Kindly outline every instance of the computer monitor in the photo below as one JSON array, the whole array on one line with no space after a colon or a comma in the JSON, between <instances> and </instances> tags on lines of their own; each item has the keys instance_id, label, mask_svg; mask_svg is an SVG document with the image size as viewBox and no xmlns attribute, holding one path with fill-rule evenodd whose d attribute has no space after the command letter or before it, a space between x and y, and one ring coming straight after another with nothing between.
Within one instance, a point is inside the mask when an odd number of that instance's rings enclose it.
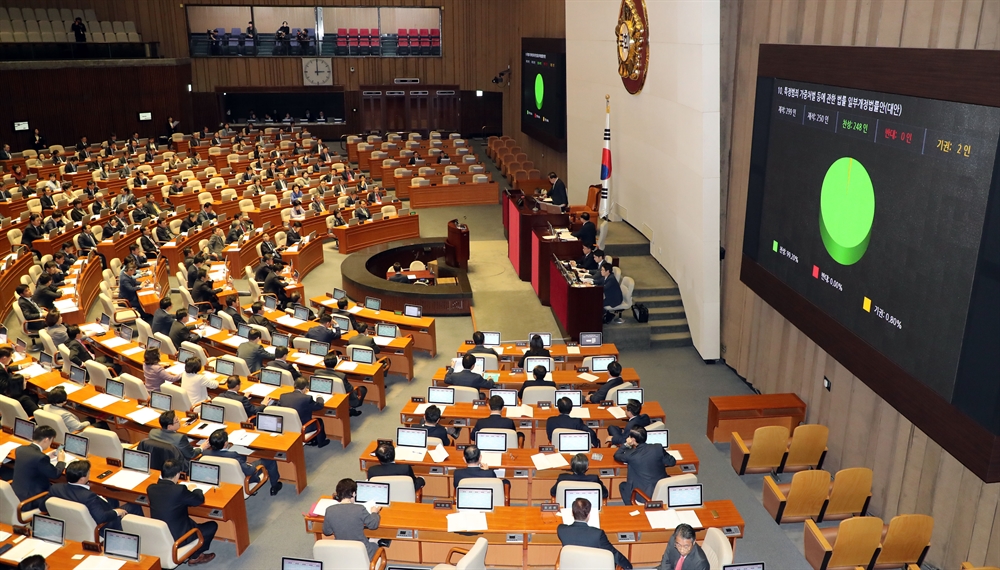
<instances>
[{"instance_id":1,"label":"computer monitor","mask_svg":"<svg viewBox=\"0 0 1000 570\"><path fill-rule=\"evenodd\" d=\"M422 306L406 304L404 306L404 315L408 317L418 318L422 318Z\"/></svg>"},{"instance_id":2,"label":"computer monitor","mask_svg":"<svg viewBox=\"0 0 1000 570\"><path fill-rule=\"evenodd\" d=\"M50 368L54 363L54 359L53 355L46 352L42 351L39 357L39 363L43 365L48 365Z\"/></svg>"},{"instance_id":3,"label":"computer monitor","mask_svg":"<svg viewBox=\"0 0 1000 570\"><path fill-rule=\"evenodd\" d=\"M333 386L333 381L331 378L315 375L310 378L310 391L328 395L332 394Z\"/></svg>"},{"instance_id":4,"label":"computer monitor","mask_svg":"<svg viewBox=\"0 0 1000 570\"><path fill-rule=\"evenodd\" d=\"M235 364L231 361L226 360L222 359L217 359L215 362L215 372L222 375L227 376L233 375L235 370Z\"/></svg>"},{"instance_id":5,"label":"computer monitor","mask_svg":"<svg viewBox=\"0 0 1000 570\"><path fill-rule=\"evenodd\" d=\"M529 341L536 335L541 337L544 347L549 348L551 345L551 333L545 332L531 332L528 336Z\"/></svg>"},{"instance_id":6,"label":"computer monitor","mask_svg":"<svg viewBox=\"0 0 1000 570\"><path fill-rule=\"evenodd\" d=\"M200 407L200 417L203 421L215 423L223 423L225 415L225 408L221 406L208 403L202 403Z\"/></svg>"},{"instance_id":7,"label":"computer monitor","mask_svg":"<svg viewBox=\"0 0 1000 570\"><path fill-rule=\"evenodd\" d=\"M564 503L567 508L571 508L574 501L578 498L582 498L589 501L592 509L601 510L603 502L601 489L570 489L568 488L564 490Z\"/></svg>"},{"instance_id":8,"label":"computer monitor","mask_svg":"<svg viewBox=\"0 0 1000 570\"><path fill-rule=\"evenodd\" d=\"M376 325L376 336L394 338L398 337L398 328L395 324L380 323Z\"/></svg>"},{"instance_id":9,"label":"computer monitor","mask_svg":"<svg viewBox=\"0 0 1000 570\"><path fill-rule=\"evenodd\" d=\"M282 563L281 570L323 570L323 565L322 561L304 559L288 557L282 557Z\"/></svg>"},{"instance_id":10,"label":"computer monitor","mask_svg":"<svg viewBox=\"0 0 1000 570\"><path fill-rule=\"evenodd\" d=\"M596 356L592 358L591 372L603 372L607 371L609 365L616 360L616 356Z\"/></svg>"},{"instance_id":11,"label":"computer monitor","mask_svg":"<svg viewBox=\"0 0 1000 570\"><path fill-rule=\"evenodd\" d=\"M282 433L282 416L278 415L262 413L257 413L257 430L273 433Z\"/></svg>"},{"instance_id":12,"label":"computer monitor","mask_svg":"<svg viewBox=\"0 0 1000 570\"><path fill-rule=\"evenodd\" d=\"M547 372L551 372L551 359L548 357L526 357L524 364L524 369L528 371L534 370L535 366L543 366Z\"/></svg>"},{"instance_id":13,"label":"computer monitor","mask_svg":"<svg viewBox=\"0 0 1000 570\"><path fill-rule=\"evenodd\" d=\"M566 397L570 399L573 404L573 407L580 407L583 403L582 390L556 390L554 398L557 403L561 398Z\"/></svg>"},{"instance_id":14,"label":"computer monitor","mask_svg":"<svg viewBox=\"0 0 1000 570\"><path fill-rule=\"evenodd\" d=\"M122 466L127 469L147 473L149 472L150 462L150 453L131 449L123 449L123 462Z\"/></svg>"},{"instance_id":15,"label":"computer monitor","mask_svg":"<svg viewBox=\"0 0 1000 570\"><path fill-rule=\"evenodd\" d=\"M64 521L51 517L40 515L34 515L32 522L32 537L38 539L48 542L63 545L65 541L65 525Z\"/></svg>"},{"instance_id":16,"label":"computer monitor","mask_svg":"<svg viewBox=\"0 0 1000 570\"><path fill-rule=\"evenodd\" d=\"M266 308L274 311L277 307L277 298L272 295L265 295L263 298L263 303Z\"/></svg>"},{"instance_id":17,"label":"computer monitor","mask_svg":"<svg viewBox=\"0 0 1000 570\"><path fill-rule=\"evenodd\" d=\"M494 396L498 396L502 398L504 402L504 407L513 406L517 406L517 399L518 391L513 389L491 389L489 393L491 398Z\"/></svg>"},{"instance_id":18,"label":"computer monitor","mask_svg":"<svg viewBox=\"0 0 1000 570\"><path fill-rule=\"evenodd\" d=\"M351 351L350 357L351 361L359 363L368 364L374 363L375 357L374 350L370 349L370 348L354 347Z\"/></svg>"},{"instance_id":19,"label":"computer monitor","mask_svg":"<svg viewBox=\"0 0 1000 570\"><path fill-rule=\"evenodd\" d=\"M85 369L71 364L70 369L70 380L77 383L82 384L86 383L86 378L87 378Z\"/></svg>"},{"instance_id":20,"label":"computer monitor","mask_svg":"<svg viewBox=\"0 0 1000 570\"><path fill-rule=\"evenodd\" d=\"M280 371L273 369L265 368L261 370L260 377L260 383L273 386L281 386L282 376Z\"/></svg>"},{"instance_id":21,"label":"computer monitor","mask_svg":"<svg viewBox=\"0 0 1000 570\"><path fill-rule=\"evenodd\" d=\"M488 511L493 509L493 489L489 488L459 487L456 490L456 507L460 510L481 510Z\"/></svg>"},{"instance_id":22,"label":"computer monitor","mask_svg":"<svg viewBox=\"0 0 1000 570\"><path fill-rule=\"evenodd\" d=\"M390 503L390 483L384 483L361 481L357 481L357 493L355 498L355 502L360 503L374 502L378 505L387 507Z\"/></svg>"},{"instance_id":23,"label":"computer monitor","mask_svg":"<svg viewBox=\"0 0 1000 570\"><path fill-rule=\"evenodd\" d=\"M601 346L603 343L603 336L601 332L586 332L588 333L581 332L579 336L579 342L580 346Z\"/></svg>"},{"instance_id":24,"label":"computer monitor","mask_svg":"<svg viewBox=\"0 0 1000 570\"><path fill-rule=\"evenodd\" d=\"M213 314L209 316L208 321L210 327L221 330L223 327L222 318L218 315Z\"/></svg>"},{"instance_id":25,"label":"computer monitor","mask_svg":"<svg viewBox=\"0 0 1000 570\"><path fill-rule=\"evenodd\" d=\"M249 325L241 323L237 325L237 336L245 339L249 339L250 331L252 330Z\"/></svg>"},{"instance_id":26,"label":"computer monitor","mask_svg":"<svg viewBox=\"0 0 1000 570\"><path fill-rule=\"evenodd\" d=\"M293 309L293 314L294 318L301 320L306 321L310 320L310 312L308 308L302 305L295 305Z\"/></svg>"},{"instance_id":27,"label":"computer monitor","mask_svg":"<svg viewBox=\"0 0 1000 570\"><path fill-rule=\"evenodd\" d=\"M367 309L375 311L380 311L381 304L381 300L377 298L371 297L366 297L364 306Z\"/></svg>"},{"instance_id":28,"label":"computer monitor","mask_svg":"<svg viewBox=\"0 0 1000 570\"><path fill-rule=\"evenodd\" d=\"M334 288L332 293L334 299L339 301L341 298L345 298L346 296L346 291L343 290L338 288Z\"/></svg>"},{"instance_id":29,"label":"computer monitor","mask_svg":"<svg viewBox=\"0 0 1000 570\"><path fill-rule=\"evenodd\" d=\"M67 432L64 439L64 449L66 452L81 458L86 458L88 453L89 442L88 438L73 434Z\"/></svg>"},{"instance_id":30,"label":"computer monitor","mask_svg":"<svg viewBox=\"0 0 1000 570\"><path fill-rule=\"evenodd\" d=\"M561 453L587 453L590 449L590 434L585 432L564 432L559 434L557 444L557 450Z\"/></svg>"},{"instance_id":31,"label":"computer monitor","mask_svg":"<svg viewBox=\"0 0 1000 570\"><path fill-rule=\"evenodd\" d=\"M119 336L128 342L131 342L133 334L132 328L126 325L122 325L122 326L119 332Z\"/></svg>"},{"instance_id":32,"label":"computer monitor","mask_svg":"<svg viewBox=\"0 0 1000 570\"><path fill-rule=\"evenodd\" d=\"M507 451L507 437L506 433L499 433L480 431L476 433L476 445L481 451L492 452L503 452Z\"/></svg>"},{"instance_id":33,"label":"computer monitor","mask_svg":"<svg viewBox=\"0 0 1000 570\"><path fill-rule=\"evenodd\" d=\"M309 345L308 351L310 355L319 356L325 356L329 351L329 343L318 341L311 341Z\"/></svg>"},{"instance_id":34,"label":"computer monitor","mask_svg":"<svg viewBox=\"0 0 1000 570\"><path fill-rule=\"evenodd\" d=\"M150 407L162 411L169 411L171 408L171 404L172 396L161 392L150 392Z\"/></svg>"},{"instance_id":35,"label":"computer monitor","mask_svg":"<svg viewBox=\"0 0 1000 570\"><path fill-rule=\"evenodd\" d=\"M455 402L455 392L454 388L446 387L428 387L427 402L432 404L453 405Z\"/></svg>"},{"instance_id":36,"label":"computer monitor","mask_svg":"<svg viewBox=\"0 0 1000 570\"><path fill-rule=\"evenodd\" d=\"M125 559L138 562L140 558L140 536L138 535L109 529L105 529L104 552L106 556Z\"/></svg>"},{"instance_id":37,"label":"computer monitor","mask_svg":"<svg viewBox=\"0 0 1000 570\"><path fill-rule=\"evenodd\" d=\"M350 320L349 318L337 315L331 315L331 316L336 327L343 331L349 331L351 328Z\"/></svg>"},{"instance_id":38,"label":"computer monitor","mask_svg":"<svg viewBox=\"0 0 1000 570\"><path fill-rule=\"evenodd\" d=\"M484 346L499 346L501 343L501 332L483 332L484 338Z\"/></svg>"},{"instance_id":39,"label":"computer monitor","mask_svg":"<svg viewBox=\"0 0 1000 570\"><path fill-rule=\"evenodd\" d=\"M193 352L186 348L178 348L178 351L176 357L177 362L181 363L185 363L190 358L194 356Z\"/></svg>"},{"instance_id":40,"label":"computer monitor","mask_svg":"<svg viewBox=\"0 0 1000 570\"><path fill-rule=\"evenodd\" d=\"M109 327L110 325L110 316L105 313L102 313L99 321L101 325L105 327Z\"/></svg>"},{"instance_id":41,"label":"computer monitor","mask_svg":"<svg viewBox=\"0 0 1000 570\"><path fill-rule=\"evenodd\" d=\"M765 562L756 562L754 563L748 563L736 564L724 565L721 570L765 570Z\"/></svg>"},{"instance_id":42,"label":"computer monitor","mask_svg":"<svg viewBox=\"0 0 1000 570\"><path fill-rule=\"evenodd\" d=\"M32 439L33 433L36 426L34 422L19 418L15 418L14 425L14 435L30 442Z\"/></svg>"},{"instance_id":43,"label":"computer monitor","mask_svg":"<svg viewBox=\"0 0 1000 570\"><path fill-rule=\"evenodd\" d=\"M191 461L189 471L189 479L194 482L215 486L220 485L220 465L197 461Z\"/></svg>"},{"instance_id":44,"label":"computer monitor","mask_svg":"<svg viewBox=\"0 0 1000 570\"><path fill-rule=\"evenodd\" d=\"M288 348L290 340L290 335L281 333L273 333L271 336L271 342L272 346L277 347L283 347Z\"/></svg>"},{"instance_id":45,"label":"computer monitor","mask_svg":"<svg viewBox=\"0 0 1000 570\"><path fill-rule=\"evenodd\" d=\"M627 388L625 389L620 389L616 391L616 404L620 406L625 406L631 398L637 400L641 403L643 402L643 388Z\"/></svg>"},{"instance_id":46,"label":"computer monitor","mask_svg":"<svg viewBox=\"0 0 1000 570\"><path fill-rule=\"evenodd\" d=\"M161 343L158 339L151 337L147 337L146 349L159 349L161 344Z\"/></svg>"},{"instance_id":47,"label":"computer monitor","mask_svg":"<svg viewBox=\"0 0 1000 570\"><path fill-rule=\"evenodd\" d=\"M106 379L105 392L109 395L122 399L124 398L124 382L112 379Z\"/></svg>"},{"instance_id":48,"label":"computer monitor","mask_svg":"<svg viewBox=\"0 0 1000 570\"><path fill-rule=\"evenodd\" d=\"M665 448L669 447L669 430L665 429L659 429L655 430L647 430L646 435L646 444L659 444Z\"/></svg>"},{"instance_id":49,"label":"computer monitor","mask_svg":"<svg viewBox=\"0 0 1000 570\"><path fill-rule=\"evenodd\" d=\"M397 427L396 445L402 447L427 448L427 430L422 428L411 428Z\"/></svg>"},{"instance_id":50,"label":"computer monitor","mask_svg":"<svg viewBox=\"0 0 1000 570\"><path fill-rule=\"evenodd\" d=\"M668 487L668 493L667 502L669 508L690 508L699 507L703 505L702 492L702 484L696 484L694 485L676 486Z\"/></svg>"},{"instance_id":51,"label":"computer monitor","mask_svg":"<svg viewBox=\"0 0 1000 570\"><path fill-rule=\"evenodd\" d=\"M197 305L192 304L188 306L188 316L193 319L197 319L199 315L199 310Z\"/></svg>"}]
</instances>

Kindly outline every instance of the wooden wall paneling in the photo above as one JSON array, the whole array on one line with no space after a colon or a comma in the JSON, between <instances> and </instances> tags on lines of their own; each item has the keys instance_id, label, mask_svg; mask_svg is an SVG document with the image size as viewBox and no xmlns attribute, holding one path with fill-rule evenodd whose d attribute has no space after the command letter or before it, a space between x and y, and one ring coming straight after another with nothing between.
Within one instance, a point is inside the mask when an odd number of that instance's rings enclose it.
<instances>
[{"instance_id":1,"label":"wooden wall paneling","mask_svg":"<svg viewBox=\"0 0 1000 570\"><path fill-rule=\"evenodd\" d=\"M439 27L440 19L440 13L438 9L432 8L418 8L384 7L379 10L379 19L384 33L396 33L398 29L403 28L430 29Z\"/></svg>"},{"instance_id":2,"label":"wooden wall paneling","mask_svg":"<svg viewBox=\"0 0 1000 570\"><path fill-rule=\"evenodd\" d=\"M903 460L907 448L898 446L900 414L884 400L878 399L878 430L872 430L871 437L874 442L873 450L863 463L851 466L869 466L873 472L873 501L870 508L879 514L884 513L884 499L889 493L889 489L892 484L893 470L898 453ZM901 475L902 471L897 472Z\"/></svg>"},{"instance_id":3,"label":"wooden wall paneling","mask_svg":"<svg viewBox=\"0 0 1000 570\"><path fill-rule=\"evenodd\" d=\"M976 475L967 470L961 468L960 464L952 458L960 477L955 491L956 497L953 503L951 521L941 521L935 514L935 527L932 541L942 546L944 550L940 558L945 561L945 568L959 567L963 561L969 560L978 503L983 497L984 484Z\"/></svg>"},{"instance_id":4,"label":"wooden wall paneling","mask_svg":"<svg viewBox=\"0 0 1000 570\"><path fill-rule=\"evenodd\" d=\"M958 41L958 34L960 27L963 2L948 2L937 0L934 6L934 12L931 17L932 25L927 47L943 49L953 49L957 47Z\"/></svg>"},{"instance_id":5,"label":"wooden wall paneling","mask_svg":"<svg viewBox=\"0 0 1000 570\"><path fill-rule=\"evenodd\" d=\"M908 47L923 48L930 47L929 43L936 23L933 17L937 2L907 2L905 6L904 19L901 31L900 47Z\"/></svg>"},{"instance_id":6,"label":"wooden wall paneling","mask_svg":"<svg viewBox=\"0 0 1000 570\"><path fill-rule=\"evenodd\" d=\"M209 29L224 28L228 33L234 26L244 31L252 17L251 6L188 6L187 11L187 24L188 30L198 33L202 33Z\"/></svg>"},{"instance_id":7,"label":"wooden wall paneling","mask_svg":"<svg viewBox=\"0 0 1000 570\"><path fill-rule=\"evenodd\" d=\"M878 512L884 520L903 512L913 512L901 510L900 500L902 496L906 479L911 470L907 469L907 464L910 456L913 434L917 431L913 427L911 422L901 415L897 415L897 425L895 437L894 454L890 470L880 474L873 472L873 476L877 474L880 478L887 479L884 496L873 495L873 505L880 505Z\"/></svg>"},{"instance_id":8,"label":"wooden wall paneling","mask_svg":"<svg viewBox=\"0 0 1000 570\"><path fill-rule=\"evenodd\" d=\"M934 517L935 524L932 536L931 551L935 559L945 561L945 567L958 567L964 559L955 561L949 564L945 557L945 553L949 535L955 531L953 524L955 518L963 472L967 470L954 458L946 453L940 453L941 459L936 483L932 483L933 489L930 497L931 503L929 510L917 512L926 512ZM961 537L956 536L954 540L959 544L967 540L968 535Z\"/></svg>"},{"instance_id":9,"label":"wooden wall paneling","mask_svg":"<svg viewBox=\"0 0 1000 570\"><path fill-rule=\"evenodd\" d=\"M851 417L862 417L869 418L867 422L844 421L844 437L842 441L841 463L840 467L863 465L868 454L868 446L872 433L881 428L876 414L878 397L866 384L855 377L851 377L851 391L849 407Z\"/></svg>"},{"instance_id":10,"label":"wooden wall paneling","mask_svg":"<svg viewBox=\"0 0 1000 570\"><path fill-rule=\"evenodd\" d=\"M914 507L904 512L932 513L933 499L935 493L938 489L937 484L943 458L947 454L943 452L941 446L921 432L926 442L922 469L919 464L911 463L910 468L914 468L919 473L920 479L916 494L916 502Z\"/></svg>"},{"instance_id":11,"label":"wooden wall paneling","mask_svg":"<svg viewBox=\"0 0 1000 570\"><path fill-rule=\"evenodd\" d=\"M981 18L984 0L966 0L963 4L963 9L959 33L959 42L957 47L960 49L975 49L977 46L978 33L982 21Z\"/></svg>"},{"instance_id":12,"label":"wooden wall paneling","mask_svg":"<svg viewBox=\"0 0 1000 570\"><path fill-rule=\"evenodd\" d=\"M993 50L1000 49L1000 3L995 0L987 0L983 5L982 17L976 47L978 49L989 49Z\"/></svg>"},{"instance_id":13,"label":"wooden wall paneling","mask_svg":"<svg viewBox=\"0 0 1000 570\"><path fill-rule=\"evenodd\" d=\"M379 14L377 8L359 7L324 7L323 12L324 28L325 32L336 32L338 28L370 28L379 26ZM396 31L387 29L386 31Z\"/></svg>"},{"instance_id":14,"label":"wooden wall paneling","mask_svg":"<svg viewBox=\"0 0 1000 570\"><path fill-rule=\"evenodd\" d=\"M975 565L985 565L987 561L995 561L1000 559L1000 539L997 539L997 533L1000 533L1000 484L983 484L977 505L974 511L966 511L974 521L974 525L970 533L970 541L967 559ZM991 532L994 536L991 541Z\"/></svg>"}]
</instances>

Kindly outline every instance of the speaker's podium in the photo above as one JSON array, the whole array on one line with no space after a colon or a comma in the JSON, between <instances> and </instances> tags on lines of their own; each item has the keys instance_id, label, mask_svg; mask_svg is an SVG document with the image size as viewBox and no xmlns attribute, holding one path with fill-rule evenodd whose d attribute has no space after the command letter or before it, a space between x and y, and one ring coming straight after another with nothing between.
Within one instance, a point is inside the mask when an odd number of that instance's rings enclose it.
<instances>
[{"instance_id":1,"label":"speaker's podium","mask_svg":"<svg viewBox=\"0 0 1000 570\"><path fill-rule=\"evenodd\" d=\"M468 269L469 251L469 230L467 225L459 223L457 219L448 222L448 232L445 244L445 262L450 266L466 270Z\"/></svg>"}]
</instances>

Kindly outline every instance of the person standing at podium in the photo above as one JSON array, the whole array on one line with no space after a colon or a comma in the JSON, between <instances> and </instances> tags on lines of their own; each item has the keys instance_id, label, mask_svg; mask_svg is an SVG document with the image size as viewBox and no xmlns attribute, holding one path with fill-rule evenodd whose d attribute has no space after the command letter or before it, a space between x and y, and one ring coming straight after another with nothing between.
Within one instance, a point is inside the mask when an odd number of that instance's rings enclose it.
<instances>
[{"instance_id":1,"label":"person standing at podium","mask_svg":"<svg viewBox=\"0 0 1000 570\"><path fill-rule=\"evenodd\" d=\"M550 172L548 178L552 186L548 193L548 197L550 198L553 205L557 205L565 208L568 204L568 199L565 184L560 180L555 172Z\"/></svg>"}]
</instances>

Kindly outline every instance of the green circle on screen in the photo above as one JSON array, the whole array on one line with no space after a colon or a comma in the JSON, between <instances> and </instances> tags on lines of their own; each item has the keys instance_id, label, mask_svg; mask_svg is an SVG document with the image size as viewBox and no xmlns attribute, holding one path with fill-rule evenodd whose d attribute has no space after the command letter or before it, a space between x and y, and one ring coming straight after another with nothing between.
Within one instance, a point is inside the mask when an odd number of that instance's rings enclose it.
<instances>
[{"instance_id":1,"label":"green circle on screen","mask_svg":"<svg viewBox=\"0 0 1000 570\"><path fill-rule=\"evenodd\" d=\"M868 173L861 163L851 157L843 157L834 162L827 171L822 184L820 211L820 231L823 242L829 254L834 260L843 265L852 265L861 259L865 253L869 244L875 209L875 199L873 186Z\"/></svg>"},{"instance_id":2,"label":"green circle on screen","mask_svg":"<svg viewBox=\"0 0 1000 570\"><path fill-rule=\"evenodd\" d=\"M541 74L537 74L534 83L534 91L536 107L540 111L543 103L544 91L544 82Z\"/></svg>"}]
</instances>

